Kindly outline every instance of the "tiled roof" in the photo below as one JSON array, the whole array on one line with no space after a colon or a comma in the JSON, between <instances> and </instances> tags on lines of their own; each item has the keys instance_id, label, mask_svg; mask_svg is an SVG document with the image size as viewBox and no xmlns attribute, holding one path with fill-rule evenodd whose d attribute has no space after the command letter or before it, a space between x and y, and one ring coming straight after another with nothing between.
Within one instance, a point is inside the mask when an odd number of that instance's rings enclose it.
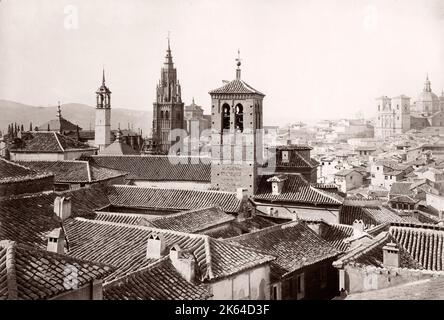
<instances>
[{"instance_id":1,"label":"tiled roof","mask_svg":"<svg viewBox=\"0 0 444 320\"><path fill-rule=\"evenodd\" d=\"M433 270L444 271L444 227L407 226L397 225L392 225L389 230L389 232L396 240L424 269Z\"/></svg>"},{"instance_id":2,"label":"tiled roof","mask_svg":"<svg viewBox=\"0 0 444 320\"><path fill-rule=\"evenodd\" d=\"M199 208L203 208L217 205L221 207L224 212L231 213L236 213L240 210L241 201L237 198L236 193L218 191L202 190L163 189L161 188L149 188L133 186L110 186L108 189L108 194L111 204L118 206L141 208L156 208L165 209L188 210Z\"/></svg>"},{"instance_id":3,"label":"tiled roof","mask_svg":"<svg viewBox=\"0 0 444 320\"><path fill-rule=\"evenodd\" d=\"M210 91L209 94L256 94L262 96L264 96L264 94L260 92L253 88L242 80L238 79L236 79L232 81L219 88Z\"/></svg>"},{"instance_id":4,"label":"tiled roof","mask_svg":"<svg viewBox=\"0 0 444 320\"><path fill-rule=\"evenodd\" d=\"M165 257L149 266L108 283L104 287L104 299L111 300L201 300L208 299L211 295L204 285L200 284L196 284L186 281L176 270L170 261L169 257Z\"/></svg>"},{"instance_id":5,"label":"tiled roof","mask_svg":"<svg viewBox=\"0 0 444 320\"><path fill-rule=\"evenodd\" d=\"M17 182L40 179L52 176L52 174L38 172L22 165L12 162L6 160L0 157L0 184L12 183Z\"/></svg>"},{"instance_id":6,"label":"tiled roof","mask_svg":"<svg viewBox=\"0 0 444 320\"><path fill-rule=\"evenodd\" d=\"M261 176L259 181L257 193L254 197L255 200L276 201L302 203L320 205L339 205L342 203L341 198L337 196L322 190L316 189L299 174L285 174L286 179L283 186L282 191L279 195L272 195L272 184L266 181L273 176Z\"/></svg>"},{"instance_id":7,"label":"tiled roof","mask_svg":"<svg viewBox=\"0 0 444 320\"><path fill-rule=\"evenodd\" d=\"M355 293L346 297L346 300L443 300L444 298L443 291L444 293L444 277L441 276L412 282L378 290L372 290L360 293Z\"/></svg>"},{"instance_id":8,"label":"tiled roof","mask_svg":"<svg viewBox=\"0 0 444 320\"><path fill-rule=\"evenodd\" d=\"M179 245L181 249L193 254L197 261L198 274L197 278L204 282L225 277L269 262L274 259L272 256L238 246L234 246L211 238L205 235L191 234L142 226L127 225L79 218L67 220L65 224L66 233L70 248L69 254L77 258L86 259L112 265L117 268L116 272L106 279L109 281L148 266L157 260L146 257L148 236L155 233L164 237L166 252L174 245Z\"/></svg>"},{"instance_id":9,"label":"tiled roof","mask_svg":"<svg viewBox=\"0 0 444 320\"><path fill-rule=\"evenodd\" d=\"M62 117L60 117L46 122L38 127L39 131L44 131L48 130L48 124L50 130L53 131L61 132L66 131L77 131L77 125L74 124ZM83 130L79 127L79 131Z\"/></svg>"},{"instance_id":10,"label":"tiled roof","mask_svg":"<svg viewBox=\"0 0 444 320\"><path fill-rule=\"evenodd\" d=\"M290 158L288 162L283 162L282 160L282 156L280 152L279 151L276 155L276 166L281 167L302 168L306 168L311 169L316 167L318 165L312 160L308 161L302 157L299 153L290 153Z\"/></svg>"},{"instance_id":11,"label":"tiled roof","mask_svg":"<svg viewBox=\"0 0 444 320\"><path fill-rule=\"evenodd\" d=\"M99 152L101 156L102 155L138 155L139 153L130 146L127 144L117 139L103 150Z\"/></svg>"},{"instance_id":12,"label":"tiled roof","mask_svg":"<svg viewBox=\"0 0 444 320\"><path fill-rule=\"evenodd\" d=\"M135 225L139 225L146 215L142 214L121 213L107 212L96 212L94 217L93 220L104 221L112 222L117 223Z\"/></svg>"},{"instance_id":13,"label":"tiled roof","mask_svg":"<svg viewBox=\"0 0 444 320\"><path fill-rule=\"evenodd\" d=\"M132 180L178 181L192 181L205 182L209 183L211 179L211 165L210 161L200 159L196 157L172 156L149 156L145 155L139 156L99 156L92 157L94 163L100 166L123 171L128 172L127 179Z\"/></svg>"},{"instance_id":14,"label":"tiled roof","mask_svg":"<svg viewBox=\"0 0 444 320\"><path fill-rule=\"evenodd\" d=\"M334 265L338 266L346 264L351 262L360 265L369 265L377 267L384 267L383 262L383 248L389 243L396 240L387 232L382 232L369 242L356 247L347 253L342 257L333 263ZM419 263L413 259L409 253L400 246L400 268L421 269L421 267Z\"/></svg>"},{"instance_id":15,"label":"tiled roof","mask_svg":"<svg viewBox=\"0 0 444 320\"><path fill-rule=\"evenodd\" d=\"M48 193L38 194L30 196L23 196L7 199L0 201L0 239L9 239L20 243L32 245L43 249L46 248L47 242L46 235L55 228L60 227L60 221L54 213L53 203L57 195L61 195L67 197L71 197L72 216L90 216L94 214L94 210L109 205L109 201L105 193L102 188L95 186L90 188L84 188L73 191L58 193L54 192Z\"/></svg>"},{"instance_id":16,"label":"tiled roof","mask_svg":"<svg viewBox=\"0 0 444 320\"><path fill-rule=\"evenodd\" d=\"M235 243L253 249L260 250L265 253L276 256L276 260L271 262L271 272L274 281L282 277L299 269L338 255L341 252L334 248L313 231L303 222L292 222L263 229L259 231L224 240L230 243Z\"/></svg>"},{"instance_id":17,"label":"tiled roof","mask_svg":"<svg viewBox=\"0 0 444 320\"><path fill-rule=\"evenodd\" d=\"M76 259L68 256L34 248L8 240L4 240L0 242L0 300L5 299L35 300L39 299L49 299L72 290L71 288L65 288L66 277L67 275L66 271L68 267L77 268L77 287L81 287L89 283L94 280L102 279L112 272L112 268L108 266L92 262Z\"/></svg>"},{"instance_id":18,"label":"tiled roof","mask_svg":"<svg viewBox=\"0 0 444 320\"><path fill-rule=\"evenodd\" d=\"M21 162L21 164L25 165L37 171L53 173L55 176L55 183L89 183L103 181L123 176L127 173L112 169L91 165L86 161L64 160L62 161L43 161Z\"/></svg>"},{"instance_id":19,"label":"tiled roof","mask_svg":"<svg viewBox=\"0 0 444 320\"><path fill-rule=\"evenodd\" d=\"M351 169L345 169L341 170L335 173L335 176L346 176L354 172L361 174L362 173L357 170Z\"/></svg>"},{"instance_id":20,"label":"tiled roof","mask_svg":"<svg viewBox=\"0 0 444 320\"><path fill-rule=\"evenodd\" d=\"M236 218L231 215L227 214L218 207L209 207L207 208L197 209L178 213L166 216L143 221L142 224L149 227L172 230L191 233L195 233L223 224L233 221Z\"/></svg>"},{"instance_id":21,"label":"tiled roof","mask_svg":"<svg viewBox=\"0 0 444 320\"><path fill-rule=\"evenodd\" d=\"M353 235L353 227L349 225L337 224L330 224L322 220L318 220L316 221L305 221L309 225L314 224L318 224L321 229L320 236L322 238L332 246L340 251L348 251L350 247L350 243L343 241Z\"/></svg>"},{"instance_id":22,"label":"tiled roof","mask_svg":"<svg viewBox=\"0 0 444 320\"><path fill-rule=\"evenodd\" d=\"M381 224L387 222L401 222L404 220L394 212L387 208L380 206L368 206L348 205L344 205L340 208L339 215L339 223L343 224L352 225L355 220L362 220L366 226L376 225Z\"/></svg>"},{"instance_id":23,"label":"tiled roof","mask_svg":"<svg viewBox=\"0 0 444 320\"><path fill-rule=\"evenodd\" d=\"M53 153L51 152L60 153L65 151L74 150L87 150L98 149L68 137L56 132L33 132L23 136L24 144L23 148L11 149L12 152L38 152Z\"/></svg>"}]
</instances>

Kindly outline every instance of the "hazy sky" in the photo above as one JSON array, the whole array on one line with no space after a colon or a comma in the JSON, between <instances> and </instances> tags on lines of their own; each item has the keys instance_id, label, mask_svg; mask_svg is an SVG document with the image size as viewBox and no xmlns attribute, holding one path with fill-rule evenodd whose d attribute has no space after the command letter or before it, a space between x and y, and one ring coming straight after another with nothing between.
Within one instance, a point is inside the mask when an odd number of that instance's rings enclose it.
<instances>
[{"instance_id":1,"label":"hazy sky","mask_svg":"<svg viewBox=\"0 0 444 320\"><path fill-rule=\"evenodd\" d=\"M161 67L164 59L168 32L170 30L173 57L182 87L183 100L187 105L193 98L208 111L210 102L208 91L235 77L235 59L239 47L242 59L242 78L252 86L266 94L264 102L265 124L277 124L309 118L324 118L353 116L361 109L367 117L375 114L375 97L382 95L394 96L402 93L414 97L421 92L427 71L432 82L432 90L439 95L444 86L444 1L406 0L359 1L231 0L212 1L206 0L167 0L159 1L137 0L0 0L0 98L35 105L55 105L59 99L63 103L76 102L94 105L95 91L100 84L102 64L106 67L107 83L113 93L113 106L151 111ZM75 20L76 10L78 14L78 27Z\"/></svg>"}]
</instances>

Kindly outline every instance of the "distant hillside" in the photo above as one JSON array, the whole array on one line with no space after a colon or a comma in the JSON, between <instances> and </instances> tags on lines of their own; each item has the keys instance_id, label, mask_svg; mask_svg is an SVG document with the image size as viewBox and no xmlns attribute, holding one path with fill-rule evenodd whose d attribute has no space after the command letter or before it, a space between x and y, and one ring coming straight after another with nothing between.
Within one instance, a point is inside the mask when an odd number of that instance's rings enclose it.
<instances>
[{"instance_id":1,"label":"distant hillside","mask_svg":"<svg viewBox=\"0 0 444 320\"><path fill-rule=\"evenodd\" d=\"M29 123L32 122L33 127L38 126L51 119L55 119L57 112L57 106L43 107L39 107L27 105L11 101L4 100L0 100L0 130L3 132L7 131L8 124L12 122L23 123L25 130L29 130ZM117 129L119 122L122 129L128 128L128 123L133 126L134 130L142 129L145 137L151 129L152 119L152 110L140 111L118 108L112 108L112 129ZM87 105L74 103L70 103L61 105L62 116L71 122L78 125L85 130L94 129L95 117L95 108Z\"/></svg>"}]
</instances>

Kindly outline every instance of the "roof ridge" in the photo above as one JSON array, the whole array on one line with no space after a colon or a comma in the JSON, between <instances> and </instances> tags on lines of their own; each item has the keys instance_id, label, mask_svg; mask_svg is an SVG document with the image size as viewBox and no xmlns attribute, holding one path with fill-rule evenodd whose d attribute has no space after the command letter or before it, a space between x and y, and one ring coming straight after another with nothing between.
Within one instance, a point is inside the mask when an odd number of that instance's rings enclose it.
<instances>
[{"instance_id":1,"label":"roof ridge","mask_svg":"<svg viewBox=\"0 0 444 320\"><path fill-rule=\"evenodd\" d=\"M208 280L210 280L214 278L214 275L212 269L212 262L210 237L206 235L204 235L203 240L204 238L205 248L205 252L207 267L207 271L202 280L206 279L204 278L208 276ZM215 240L213 239L211 239L211 240Z\"/></svg>"},{"instance_id":2,"label":"roof ridge","mask_svg":"<svg viewBox=\"0 0 444 320\"><path fill-rule=\"evenodd\" d=\"M6 263L5 261L6 266L7 290L8 288L7 299L10 300L16 300L18 297L17 276L15 263L16 259L16 242L8 240L4 240L3 243L5 242L6 254Z\"/></svg>"},{"instance_id":3,"label":"roof ridge","mask_svg":"<svg viewBox=\"0 0 444 320\"><path fill-rule=\"evenodd\" d=\"M132 229L148 230L157 233L168 233L177 235L191 237L189 238L201 239L207 235L205 235L189 233L178 231L166 229L162 229L148 226L140 225L135 225L123 223L119 223L110 221L97 220L89 219L81 217L75 217L73 220L81 221L86 222L100 224L104 225L108 225L120 227L124 227Z\"/></svg>"},{"instance_id":4,"label":"roof ridge","mask_svg":"<svg viewBox=\"0 0 444 320\"><path fill-rule=\"evenodd\" d=\"M54 131L53 133L55 137L57 142L58 142L59 146L64 153L65 150L62 145L59 139L58 134Z\"/></svg>"},{"instance_id":5,"label":"roof ridge","mask_svg":"<svg viewBox=\"0 0 444 320\"><path fill-rule=\"evenodd\" d=\"M167 219L184 215L195 212L202 211L210 209L215 208L220 210L227 215L218 205L211 205L213 206L208 206L206 207L188 210L181 211L164 216L155 217L147 222L156 221Z\"/></svg>"},{"instance_id":6,"label":"roof ridge","mask_svg":"<svg viewBox=\"0 0 444 320\"><path fill-rule=\"evenodd\" d=\"M231 195L237 195L235 194L237 193L233 192L218 190L212 190L206 189L208 190L190 189L171 188L165 187L147 187L131 185L114 185L110 187L112 188L121 187L128 188L154 190L171 190L188 191L202 193L215 193Z\"/></svg>"},{"instance_id":7,"label":"roof ridge","mask_svg":"<svg viewBox=\"0 0 444 320\"><path fill-rule=\"evenodd\" d=\"M340 204L344 203L339 200L335 198L325 191L323 190L318 189L314 187L310 184L309 187L310 189L323 195L331 199L337 203Z\"/></svg>"},{"instance_id":8,"label":"roof ridge","mask_svg":"<svg viewBox=\"0 0 444 320\"><path fill-rule=\"evenodd\" d=\"M31 171L35 173L39 173L37 171L33 169L20 164L19 162L16 162L8 160L4 158L0 157L0 161L1 160L9 164L17 166L27 170Z\"/></svg>"},{"instance_id":9,"label":"roof ridge","mask_svg":"<svg viewBox=\"0 0 444 320\"><path fill-rule=\"evenodd\" d=\"M92 177L91 168L89 162L86 162L87 170L88 178L88 182L92 182Z\"/></svg>"},{"instance_id":10,"label":"roof ridge","mask_svg":"<svg viewBox=\"0 0 444 320\"><path fill-rule=\"evenodd\" d=\"M276 230L283 229L295 226L301 223L299 222L301 221L291 221L280 224L278 224L264 228L261 229L257 231L255 231L248 233L243 234L233 237L225 239L222 239L222 241L236 241L245 239L252 236L252 235L257 236L261 235L262 234L266 234L270 232L272 232Z\"/></svg>"}]
</instances>

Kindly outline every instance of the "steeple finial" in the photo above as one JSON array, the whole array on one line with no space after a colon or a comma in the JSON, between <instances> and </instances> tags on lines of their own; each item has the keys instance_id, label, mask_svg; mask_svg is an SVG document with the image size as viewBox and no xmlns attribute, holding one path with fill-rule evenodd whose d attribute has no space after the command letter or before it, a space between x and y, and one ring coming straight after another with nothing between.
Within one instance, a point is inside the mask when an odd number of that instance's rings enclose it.
<instances>
[{"instance_id":1,"label":"steeple finial","mask_svg":"<svg viewBox=\"0 0 444 320\"><path fill-rule=\"evenodd\" d=\"M61 110L60 101L58 101L58 105L57 116L60 120L61 117Z\"/></svg>"},{"instance_id":2,"label":"steeple finial","mask_svg":"<svg viewBox=\"0 0 444 320\"><path fill-rule=\"evenodd\" d=\"M239 80L240 80L241 76L241 70L240 68L241 64L240 51L238 48L238 57L236 58L237 64L236 62L237 67L236 72L236 79Z\"/></svg>"},{"instance_id":3,"label":"steeple finial","mask_svg":"<svg viewBox=\"0 0 444 320\"><path fill-rule=\"evenodd\" d=\"M105 72L104 67L103 65L103 70L102 81L102 85L105 86Z\"/></svg>"},{"instance_id":4,"label":"steeple finial","mask_svg":"<svg viewBox=\"0 0 444 320\"><path fill-rule=\"evenodd\" d=\"M167 35L168 45L168 51L171 51L170 46L170 31L168 31L168 37Z\"/></svg>"}]
</instances>

